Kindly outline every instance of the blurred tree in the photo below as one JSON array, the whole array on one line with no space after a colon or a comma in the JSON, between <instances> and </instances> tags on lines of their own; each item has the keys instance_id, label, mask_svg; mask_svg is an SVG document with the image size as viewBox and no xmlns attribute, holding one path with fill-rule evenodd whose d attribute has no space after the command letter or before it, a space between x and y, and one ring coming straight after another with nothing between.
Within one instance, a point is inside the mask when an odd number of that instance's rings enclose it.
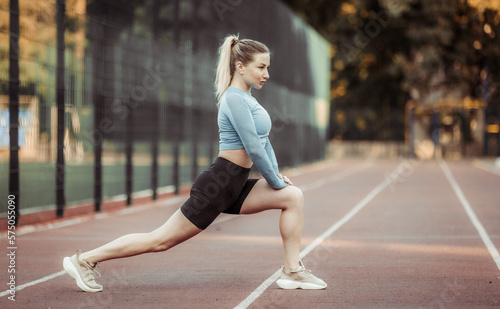
<instances>
[{"instance_id":1,"label":"blurred tree","mask_svg":"<svg viewBox=\"0 0 500 309\"><path fill-rule=\"evenodd\" d=\"M19 56L24 61L20 61L20 75L24 77L20 87L21 94L31 94L37 79L45 79L55 78L55 75L42 67L38 68L34 71L32 63L35 59L44 59L51 65L55 66L56 61L55 52L48 47L50 42L55 42L56 34L56 1L42 0L38 1L19 1L20 14L22 17L19 22L20 31L19 44ZM9 41L8 37L9 29L9 1L5 0L0 0L0 80L8 80L8 51ZM68 12L65 22L65 34L67 47L71 48L74 53L78 56L79 49L76 49L81 42L80 32L81 24L81 17L77 14L82 12ZM55 89L48 89L43 85L37 86L37 92L40 96L44 96ZM83 1L79 0L66 0L68 6L76 7ZM7 90L4 85L0 82L0 92L5 94Z\"/></svg>"},{"instance_id":2,"label":"blurred tree","mask_svg":"<svg viewBox=\"0 0 500 309\"><path fill-rule=\"evenodd\" d=\"M334 1L283 0L328 40L333 44L332 50L330 138L377 140L404 140L404 107L408 99L412 98L425 105L442 98L462 98L466 96L482 96L478 90L488 88L492 107L498 102L498 92L493 93L495 82L499 80L500 45L498 41L500 1L489 1L489 9L482 1L468 0L356 0Z\"/></svg>"}]
</instances>

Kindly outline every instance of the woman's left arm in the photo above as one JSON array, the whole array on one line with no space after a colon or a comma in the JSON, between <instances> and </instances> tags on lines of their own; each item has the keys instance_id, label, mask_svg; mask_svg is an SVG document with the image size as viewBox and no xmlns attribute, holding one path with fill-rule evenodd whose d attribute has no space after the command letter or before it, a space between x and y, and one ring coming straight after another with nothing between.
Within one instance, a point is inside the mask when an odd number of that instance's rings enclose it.
<instances>
[{"instance_id":1,"label":"woman's left arm","mask_svg":"<svg viewBox=\"0 0 500 309\"><path fill-rule=\"evenodd\" d=\"M279 169L277 159L273 148L270 142L269 138L267 138L266 144L264 148L269 159L278 178L282 179L289 185L293 185L293 184L287 176L283 176L279 171Z\"/></svg>"},{"instance_id":2,"label":"woman's left arm","mask_svg":"<svg viewBox=\"0 0 500 309\"><path fill-rule=\"evenodd\" d=\"M279 171L277 159L273 148L270 142L269 138L267 138L267 141L265 146L265 150L268 157L277 175L279 174Z\"/></svg>"}]
</instances>

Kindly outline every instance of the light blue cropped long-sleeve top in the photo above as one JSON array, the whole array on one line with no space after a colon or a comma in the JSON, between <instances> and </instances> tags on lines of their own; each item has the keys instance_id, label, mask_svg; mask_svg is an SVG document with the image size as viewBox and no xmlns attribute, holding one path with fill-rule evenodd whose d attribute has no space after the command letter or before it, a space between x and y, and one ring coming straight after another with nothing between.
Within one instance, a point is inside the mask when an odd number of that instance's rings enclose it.
<instances>
[{"instance_id":1,"label":"light blue cropped long-sleeve top","mask_svg":"<svg viewBox=\"0 0 500 309\"><path fill-rule=\"evenodd\" d=\"M220 100L218 115L219 134L220 138L219 143L220 150L226 150L245 149L253 163L263 176L270 186L276 189L281 189L287 186L285 182L277 176L279 173L278 165L274 151L269 140L269 135L272 124L270 116L267 112L250 93L235 87L229 87Z\"/></svg>"}]
</instances>

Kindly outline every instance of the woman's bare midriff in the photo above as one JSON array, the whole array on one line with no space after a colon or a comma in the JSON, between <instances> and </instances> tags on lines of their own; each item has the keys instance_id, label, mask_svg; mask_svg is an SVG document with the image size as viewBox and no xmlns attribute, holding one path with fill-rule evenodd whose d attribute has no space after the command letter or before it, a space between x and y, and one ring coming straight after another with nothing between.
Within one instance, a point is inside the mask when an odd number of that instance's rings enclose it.
<instances>
[{"instance_id":1,"label":"woman's bare midriff","mask_svg":"<svg viewBox=\"0 0 500 309\"><path fill-rule=\"evenodd\" d=\"M238 165L243 167L248 168L252 167L253 163L247 153L245 149L237 149L235 150L221 150L219 153L219 157L221 157L230 161Z\"/></svg>"}]
</instances>

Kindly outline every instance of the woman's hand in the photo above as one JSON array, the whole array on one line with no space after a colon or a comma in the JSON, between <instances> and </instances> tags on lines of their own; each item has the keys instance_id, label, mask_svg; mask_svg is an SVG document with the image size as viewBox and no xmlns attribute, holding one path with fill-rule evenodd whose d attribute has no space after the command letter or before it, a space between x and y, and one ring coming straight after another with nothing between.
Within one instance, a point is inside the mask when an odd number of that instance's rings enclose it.
<instances>
[{"instance_id":1,"label":"woman's hand","mask_svg":"<svg viewBox=\"0 0 500 309\"><path fill-rule=\"evenodd\" d=\"M279 177L277 178L283 179L287 185L293 185L293 184L290 179L286 176L284 176L281 174L276 175Z\"/></svg>"}]
</instances>

